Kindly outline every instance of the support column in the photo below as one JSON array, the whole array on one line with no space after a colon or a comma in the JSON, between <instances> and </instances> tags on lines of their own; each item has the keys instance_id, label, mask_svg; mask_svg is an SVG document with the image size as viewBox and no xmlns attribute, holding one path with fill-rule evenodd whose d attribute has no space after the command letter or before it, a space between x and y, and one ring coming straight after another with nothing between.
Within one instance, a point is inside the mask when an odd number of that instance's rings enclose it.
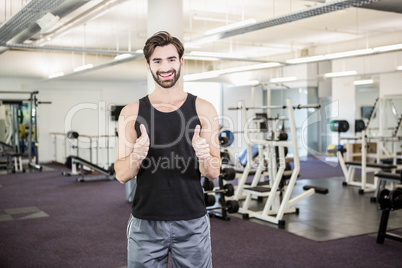
<instances>
[{"instance_id":1,"label":"support column","mask_svg":"<svg viewBox=\"0 0 402 268\"><path fill-rule=\"evenodd\" d=\"M179 39L183 42L183 7L182 0L148 0L148 6L147 29L147 34L148 38L154 34L159 31L166 31ZM148 93L151 93L154 89L154 81L151 74L148 73L147 83ZM182 80L180 78L180 83Z\"/></svg>"}]
</instances>

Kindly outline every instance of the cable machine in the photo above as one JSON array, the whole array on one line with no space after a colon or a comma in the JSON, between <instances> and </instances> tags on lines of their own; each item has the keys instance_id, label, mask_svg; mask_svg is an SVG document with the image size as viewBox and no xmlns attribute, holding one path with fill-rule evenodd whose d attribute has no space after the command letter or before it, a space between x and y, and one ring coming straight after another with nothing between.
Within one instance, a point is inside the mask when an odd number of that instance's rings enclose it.
<instances>
[{"instance_id":1,"label":"cable machine","mask_svg":"<svg viewBox=\"0 0 402 268\"><path fill-rule=\"evenodd\" d=\"M0 94L8 94L29 95L28 99L19 98L19 99L0 99L1 104L11 104L11 124L12 128L9 135L12 135L12 138L6 139L5 144L9 144L12 139L14 153L21 154L21 149L19 143L19 138L18 115L17 116L18 107L24 102L29 102L29 122L28 145L28 167L36 169L40 171L43 169L39 163L39 151L38 128L38 104L51 104L51 102L44 102L39 101L37 95L40 93L37 91L0 91Z\"/></svg>"}]
</instances>

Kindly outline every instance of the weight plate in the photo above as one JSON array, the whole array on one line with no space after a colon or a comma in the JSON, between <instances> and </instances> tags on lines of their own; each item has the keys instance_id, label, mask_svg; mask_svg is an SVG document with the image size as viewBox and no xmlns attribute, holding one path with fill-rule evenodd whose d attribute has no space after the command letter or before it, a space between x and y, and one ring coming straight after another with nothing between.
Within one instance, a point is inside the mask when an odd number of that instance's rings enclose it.
<instances>
[{"instance_id":1,"label":"weight plate","mask_svg":"<svg viewBox=\"0 0 402 268\"><path fill-rule=\"evenodd\" d=\"M215 196L213 195L211 195L205 194L204 197L206 207L213 206L215 204L216 200Z\"/></svg>"},{"instance_id":2,"label":"weight plate","mask_svg":"<svg viewBox=\"0 0 402 268\"><path fill-rule=\"evenodd\" d=\"M214 183L208 179L206 178L204 178L203 187L205 191L208 191L213 190L214 186Z\"/></svg>"},{"instance_id":3,"label":"weight plate","mask_svg":"<svg viewBox=\"0 0 402 268\"><path fill-rule=\"evenodd\" d=\"M234 169L230 167L227 167L223 169L222 170L221 174L224 176L221 176L222 179L228 181L235 179L236 173Z\"/></svg>"},{"instance_id":4,"label":"weight plate","mask_svg":"<svg viewBox=\"0 0 402 268\"><path fill-rule=\"evenodd\" d=\"M390 195L390 191L387 189L383 189L378 195L377 200L380 205L381 210L382 209L386 208L390 208L391 204L389 196Z\"/></svg>"},{"instance_id":5,"label":"weight plate","mask_svg":"<svg viewBox=\"0 0 402 268\"><path fill-rule=\"evenodd\" d=\"M224 147L227 147L231 145L233 143L234 139L234 135L232 131L228 130L224 130L219 133L219 139L220 141L222 137L226 137L228 138L228 142L220 146Z\"/></svg>"},{"instance_id":6,"label":"weight plate","mask_svg":"<svg viewBox=\"0 0 402 268\"><path fill-rule=\"evenodd\" d=\"M234 186L231 184L227 184L223 186L225 187L224 188L226 191L225 196L228 196L229 197L234 195L234 190L235 192Z\"/></svg>"},{"instance_id":7,"label":"weight plate","mask_svg":"<svg viewBox=\"0 0 402 268\"><path fill-rule=\"evenodd\" d=\"M234 213L238 212L239 208L239 204L238 202L233 200L230 200L226 202L226 205L228 213Z\"/></svg>"},{"instance_id":8,"label":"weight plate","mask_svg":"<svg viewBox=\"0 0 402 268\"><path fill-rule=\"evenodd\" d=\"M402 208L402 188L397 188L391 192L389 198L393 209L398 209Z\"/></svg>"}]
</instances>

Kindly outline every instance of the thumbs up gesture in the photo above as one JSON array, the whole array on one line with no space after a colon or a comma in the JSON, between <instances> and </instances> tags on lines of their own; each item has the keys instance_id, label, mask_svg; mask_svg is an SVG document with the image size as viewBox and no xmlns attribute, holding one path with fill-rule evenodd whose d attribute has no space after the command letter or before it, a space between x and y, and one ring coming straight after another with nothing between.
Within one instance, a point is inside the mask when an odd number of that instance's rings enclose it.
<instances>
[{"instance_id":1,"label":"thumbs up gesture","mask_svg":"<svg viewBox=\"0 0 402 268\"><path fill-rule=\"evenodd\" d=\"M197 125L195 129L194 134L192 141L192 145L195 151L196 155L200 160L204 160L211 156L210 153L210 148L205 138L200 137L200 129L201 129L200 125Z\"/></svg>"},{"instance_id":2,"label":"thumbs up gesture","mask_svg":"<svg viewBox=\"0 0 402 268\"><path fill-rule=\"evenodd\" d=\"M148 135L145 127L142 123L140 126L141 136L135 141L134 148L134 154L135 158L139 161L139 163L147 156L150 144L149 136Z\"/></svg>"}]
</instances>

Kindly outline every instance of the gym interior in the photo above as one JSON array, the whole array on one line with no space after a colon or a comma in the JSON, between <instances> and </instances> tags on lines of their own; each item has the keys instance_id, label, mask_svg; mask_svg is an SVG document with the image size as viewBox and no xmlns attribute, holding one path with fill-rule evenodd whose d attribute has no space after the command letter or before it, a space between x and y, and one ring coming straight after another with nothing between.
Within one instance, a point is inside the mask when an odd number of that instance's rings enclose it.
<instances>
[{"instance_id":1,"label":"gym interior","mask_svg":"<svg viewBox=\"0 0 402 268\"><path fill-rule=\"evenodd\" d=\"M402 261L402 2L398 0L244 0L231 1L160 0L0 0L0 267L97 267L118 268L127 267L127 244L126 229L135 187L130 181L124 185L116 181L114 166L118 134L117 125L121 108L152 92L155 83L147 70L142 49L147 38L158 31L165 30L182 40L185 46L184 63L179 82L184 90L210 102L215 106L219 119L219 138L222 164L219 178L213 181L201 178L207 211L210 217L213 263L214 267L400 267Z\"/></svg>"}]
</instances>

